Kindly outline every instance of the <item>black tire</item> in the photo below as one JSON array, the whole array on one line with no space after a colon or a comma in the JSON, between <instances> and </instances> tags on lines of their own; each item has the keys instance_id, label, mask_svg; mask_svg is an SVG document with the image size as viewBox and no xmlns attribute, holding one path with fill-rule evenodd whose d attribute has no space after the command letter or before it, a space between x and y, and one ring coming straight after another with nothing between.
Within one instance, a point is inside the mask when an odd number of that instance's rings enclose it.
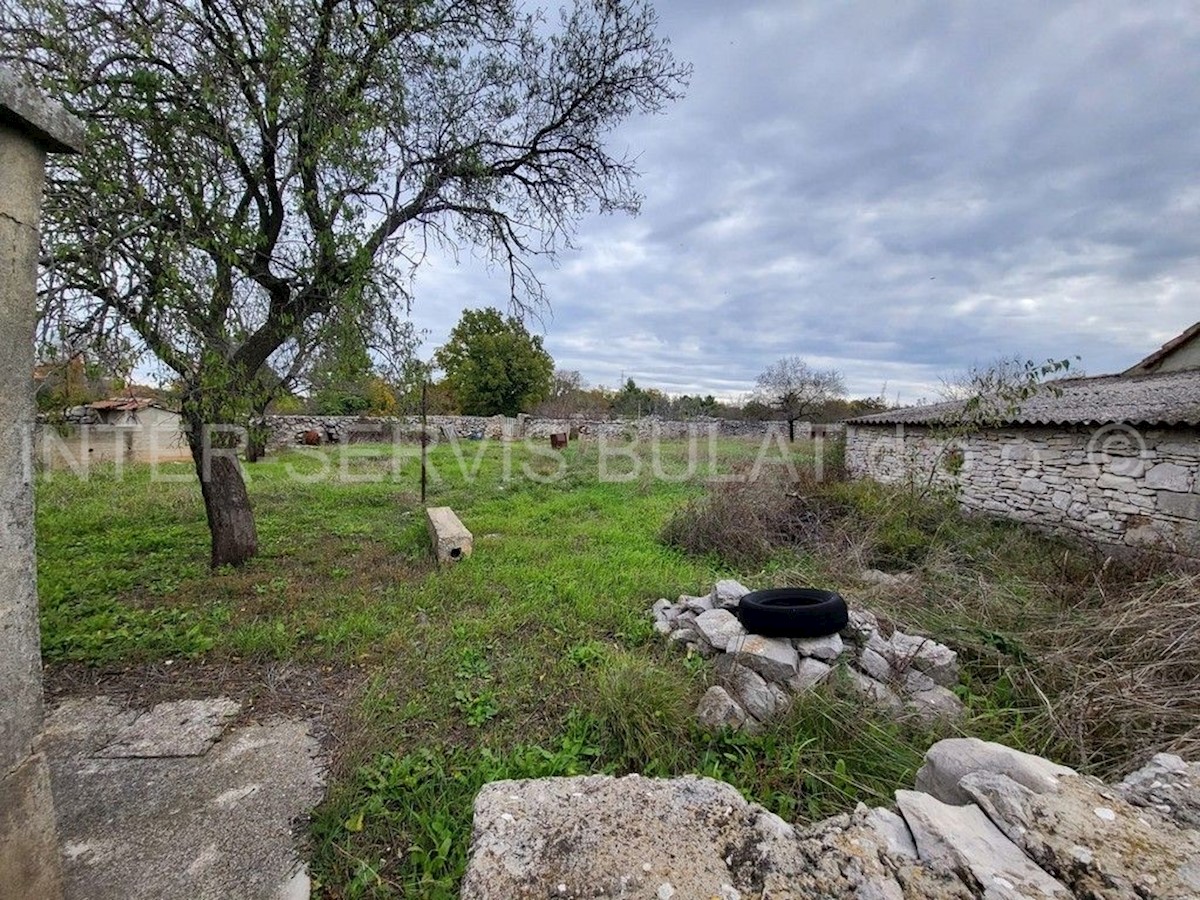
<instances>
[{"instance_id":1,"label":"black tire","mask_svg":"<svg viewBox=\"0 0 1200 900\"><path fill-rule=\"evenodd\" d=\"M752 592L742 597L736 614L748 632L769 637L821 637L841 631L848 623L849 617L847 604L837 592L807 588L782 588Z\"/></svg>"}]
</instances>

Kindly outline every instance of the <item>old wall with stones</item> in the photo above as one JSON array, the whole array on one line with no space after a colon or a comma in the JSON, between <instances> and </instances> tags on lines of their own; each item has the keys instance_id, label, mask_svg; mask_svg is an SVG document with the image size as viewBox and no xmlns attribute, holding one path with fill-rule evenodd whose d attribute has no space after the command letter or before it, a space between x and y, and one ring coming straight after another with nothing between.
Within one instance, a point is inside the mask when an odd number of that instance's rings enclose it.
<instances>
[{"instance_id":1,"label":"old wall with stones","mask_svg":"<svg viewBox=\"0 0 1200 900\"><path fill-rule=\"evenodd\" d=\"M550 419L522 415L514 418L466 416L428 416L428 427L445 437L478 435L491 439L542 439L556 433L567 433L580 430L593 437L649 439L656 435L660 438L704 437L708 435L761 438L772 430L786 436L786 423L702 418L684 421L647 417L635 420ZM415 439L420 431L420 416L384 417L295 415L266 417L265 423L269 431L268 446L281 446L299 443L306 432L316 431L323 442L380 441ZM812 426L798 427L797 436L810 437ZM824 426L837 432L838 426Z\"/></svg>"},{"instance_id":2,"label":"old wall with stones","mask_svg":"<svg viewBox=\"0 0 1200 900\"><path fill-rule=\"evenodd\" d=\"M1116 425L1095 429L1080 427L1031 427L999 429L946 438L922 426L856 426L847 428L846 465L852 475L890 483L910 481L954 490L964 508L1068 532L1099 543L1137 548L1151 547L1200 558L1200 428L1140 429Z\"/></svg>"}]
</instances>

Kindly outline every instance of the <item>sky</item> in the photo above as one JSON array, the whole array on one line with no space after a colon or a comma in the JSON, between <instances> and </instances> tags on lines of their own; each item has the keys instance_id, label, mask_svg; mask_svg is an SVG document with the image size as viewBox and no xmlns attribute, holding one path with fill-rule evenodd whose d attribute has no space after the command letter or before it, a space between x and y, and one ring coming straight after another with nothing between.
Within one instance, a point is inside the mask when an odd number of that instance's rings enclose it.
<instances>
[{"instance_id":1,"label":"sky","mask_svg":"<svg viewBox=\"0 0 1200 900\"><path fill-rule=\"evenodd\" d=\"M1088 375L1124 369L1200 318L1200 5L1180 2L872 2L657 0L661 31L694 70L687 96L659 116L631 120L611 135L611 148L639 155L641 214L587 217L558 265L536 264L551 303L541 322L531 322L560 368L578 370L589 384L614 387L625 378L672 393L711 393L735 401L751 393L757 374L783 355L843 372L851 397L880 395L905 404L936 397L942 379L1005 355L1040 361L1067 358ZM431 259L417 277L413 320L428 332L423 354L432 354L466 307L506 306L506 277L464 254L457 261Z\"/></svg>"}]
</instances>

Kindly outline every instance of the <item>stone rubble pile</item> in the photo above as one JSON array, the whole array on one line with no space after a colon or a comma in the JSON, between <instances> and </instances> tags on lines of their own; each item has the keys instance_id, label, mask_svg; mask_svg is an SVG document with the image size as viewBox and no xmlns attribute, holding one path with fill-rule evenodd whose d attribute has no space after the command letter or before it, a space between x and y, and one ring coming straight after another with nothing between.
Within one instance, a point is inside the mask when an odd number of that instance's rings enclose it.
<instances>
[{"instance_id":1,"label":"stone rubble pile","mask_svg":"<svg viewBox=\"0 0 1200 900\"><path fill-rule=\"evenodd\" d=\"M741 796L731 785L705 778L655 779L599 776L494 782L476 796L473 843L461 896L466 900L617 897L627 900L949 900L1161 900L1200 898L1200 835L1194 820L1200 805L1200 765L1162 754L1114 788L1041 758L973 738L955 738L936 743L927 754L913 790L896 791L896 809L864 807L807 827L795 827Z\"/></svg>"},{"instance_id":2,"label":"stone rubble pile","mask_svg":"<svg viewBox=\"0 0 1200 900\"><path fill-rule=\"evenodd\" d=\"M963 704L950 689L958 680L957 654L933 639L893 631L886 639L874 614L852 609L848 626L839 634L807 639L770 638L748 633L733 612L749 590L736 581L722 580L707 597L681 596L674 605L661 598L651 608L656 630L673 643L714 661L719 683L709 688L697 706L696 716L704 727L754 730L788 708L791 696L809 691L841 671L857 692L870 702L899 712L908 708L926 719L953 718L962 714Z\"/></svg>"}]
</instances>

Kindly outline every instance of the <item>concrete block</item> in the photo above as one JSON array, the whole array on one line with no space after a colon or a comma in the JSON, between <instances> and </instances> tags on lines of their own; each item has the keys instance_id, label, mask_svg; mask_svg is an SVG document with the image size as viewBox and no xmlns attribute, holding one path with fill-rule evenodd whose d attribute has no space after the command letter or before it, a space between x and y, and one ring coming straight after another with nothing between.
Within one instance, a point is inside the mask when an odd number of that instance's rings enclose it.
<instances>
[{"instance_id":1,"label":"concrete block","mask_svg":"<svg viewBox=\"0 0 1200 900\"><path fill-rule=\"evenodd\" d=\"M473 547L473 537L450 507L433 507L427 509L427 521L434 549L439 562L444 565L454 563L471 555Z\"/></svg>"},{"instance_id":2,"label":"concrete block","mask_svg":"<svg viewBox=\"0 0 1200 900\"><path fill-rule=\"evenodd\" d=\"M44 757L39 754L27 757L24 763L0 779L0 894L6 896L52 900L63 896L61 865L49 771Z\"/></svg>"}]
</instances>

